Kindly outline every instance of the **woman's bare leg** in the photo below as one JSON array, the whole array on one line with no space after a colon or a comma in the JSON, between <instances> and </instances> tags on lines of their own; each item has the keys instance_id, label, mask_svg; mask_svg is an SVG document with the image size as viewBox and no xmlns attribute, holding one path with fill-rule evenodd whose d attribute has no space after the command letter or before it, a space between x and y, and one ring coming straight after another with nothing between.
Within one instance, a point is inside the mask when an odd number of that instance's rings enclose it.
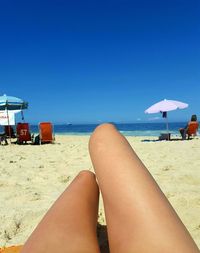
<instances>
[{"instance_id":1,"label":"woman's bare leg","mask_svg":"<svg viewBox=\"0 0 200 253\"><path fill-rule=\"evenodd\" d=\"M98 186L96 182L95 176L92 172L86 171L82 171L78 175L50 209L30 237L23 248L21 253L94 253L100 253L97 240L96 231L98 208L98 203L99 195Z\"/></svg>"},{"instance_id":2,"label":"woman's bare leg","mask_svg":"<svg viewBox=\"0 0 200 253\"><path fill-rule=\"evenodd\" d=\"M109 242L111 253L200 253L193 240L159 187L143 164L137 156L125 138L110 124L105 124L98 127L94 132L91 137L89 145L91 157L93 163L100 189L102 193L104 203L108 232Z\"/></svg>"}]
</instances>

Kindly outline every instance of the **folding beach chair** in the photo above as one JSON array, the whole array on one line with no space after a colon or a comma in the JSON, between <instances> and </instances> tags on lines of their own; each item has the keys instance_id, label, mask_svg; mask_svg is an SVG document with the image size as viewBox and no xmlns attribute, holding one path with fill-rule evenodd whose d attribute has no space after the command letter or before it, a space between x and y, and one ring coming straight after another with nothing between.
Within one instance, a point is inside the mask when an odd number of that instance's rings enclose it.
<instances>
[{"instance_id":1,"label":"folding beach chair","mask_svg":"<svg viewBox=\"0 0 200 253\"><path fill-rule=\"evenodd\" d=\"M27 123L18 123L17 126L17 143L20 144L26 143L28 141L32 141L30 132L29 128L29 124Z\"/></svg>"},{"instance_id":2,"label":"folding beach chair","mask_svg":"<svg viewBox=\"0 0 200 253\"><path fill-rule=\"evenodd\" d=\"M52 123L50 122L41 122L39 125L39 130L40 144L47 143L52 143L54 142L53 127Z\"/></svg>"}]
</instances>

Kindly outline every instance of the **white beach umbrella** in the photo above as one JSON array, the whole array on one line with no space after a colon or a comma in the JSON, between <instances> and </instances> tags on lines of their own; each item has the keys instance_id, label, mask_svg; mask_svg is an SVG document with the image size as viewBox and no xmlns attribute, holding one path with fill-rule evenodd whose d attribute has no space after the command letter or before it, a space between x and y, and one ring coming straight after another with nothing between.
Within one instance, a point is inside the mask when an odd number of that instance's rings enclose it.
<instances>
[{"instance_id":1,"label":"white beach umbrella","mask_svg":"<svg viewBox=\"0 0 200 253\"><path fill-rule=\"evenodd\" d=\"M170 111L178 109L183 109L188 107L189 105L186 103L184 103L179 101L173 100L169 100L165 99L161 101L157 103L156 103L147 109L146 108L145 113L151 114L152 113L162 113L163 117L167 119L166 120L167 131L169 131L167 116L167 112Z\"/></svg>"},{"instance_id":2,"label":"white beach umbrella","mask_svg":"<svg viewBox=\"0 0 200 253\"><path fill-rule=\"evenodd\" d=\"M183 109L188 107L188 104L178 101L174 100L169 100L165 99L153 105L146 110L145 109L145 113L157 113L161 112L161 113L170 111L178 109Z\"/></svg>"}]
</instances>

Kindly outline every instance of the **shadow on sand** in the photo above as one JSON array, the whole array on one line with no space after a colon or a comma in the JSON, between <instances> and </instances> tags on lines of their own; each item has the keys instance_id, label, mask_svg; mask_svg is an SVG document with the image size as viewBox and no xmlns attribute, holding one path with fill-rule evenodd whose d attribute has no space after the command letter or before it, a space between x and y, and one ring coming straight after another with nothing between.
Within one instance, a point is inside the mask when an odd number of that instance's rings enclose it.
<instances>
[{"instance_id":1,"label":"shadow on sand","mask_svg":"<svg viewBox=\"0 0 200 253\"><path fill-rule=\"evenodd\" d=\"M166 140L152 139L145 139L140 141L143 142L159 142L168 141L166 142L175 141L187 141L192 140L192 138L188 139L176 138L170 138L170 140Z\"/></svg>"}]
</instances>

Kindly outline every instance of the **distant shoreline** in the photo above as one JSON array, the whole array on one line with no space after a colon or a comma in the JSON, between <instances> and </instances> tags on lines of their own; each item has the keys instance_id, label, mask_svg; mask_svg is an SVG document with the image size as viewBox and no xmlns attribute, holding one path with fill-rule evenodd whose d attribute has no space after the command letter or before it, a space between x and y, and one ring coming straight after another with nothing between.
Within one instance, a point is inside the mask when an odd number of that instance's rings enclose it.
<instances>
[{"instance_id":1,"label":"distant shoreline","mask_svg":"<svg viewBox=\"0 0 200 253\"><path fill-rule=\"evenodd\" d=\"M122 134L126 136L158 136L162 133L166 133L166 125L164 122L162 123L113 123ZM58 135L90 135L99 124L54 124L54 133ZM187 122L171 122L173 123L169 123L169 132L174 135L179 135L179 131L178 129L185 126ZM38 125L34 124L30 124L31 132L33 133L38 133Z\"/></svg>"},{"instance_id":2,"label":"distant shoreline","mask_svg":"<svg viewBox=\"0 0 200 253\"><path fill-rule=\"evenodd\" d=\"M141 123L113 123L122 134L126 136L139 136L146 137L144 136L158 137L161 133L165 133L167 132L166 127L166 123L164 122L160 123L156 122L152 123L153 122L147 123L143 123L139 122ZM86 136L90 135L99 124L71 124L68 123L64 124L53 124L54 132L54 134L59 135L75 135L82 136L86 135ZM170 123L169 124L169 132L173 135L180 136L179 129L185 126L187 122L172 122ZM30 124L30 129L32 134L38 134L39 132L38 124Z\"/></svg>"}]
</instances>

